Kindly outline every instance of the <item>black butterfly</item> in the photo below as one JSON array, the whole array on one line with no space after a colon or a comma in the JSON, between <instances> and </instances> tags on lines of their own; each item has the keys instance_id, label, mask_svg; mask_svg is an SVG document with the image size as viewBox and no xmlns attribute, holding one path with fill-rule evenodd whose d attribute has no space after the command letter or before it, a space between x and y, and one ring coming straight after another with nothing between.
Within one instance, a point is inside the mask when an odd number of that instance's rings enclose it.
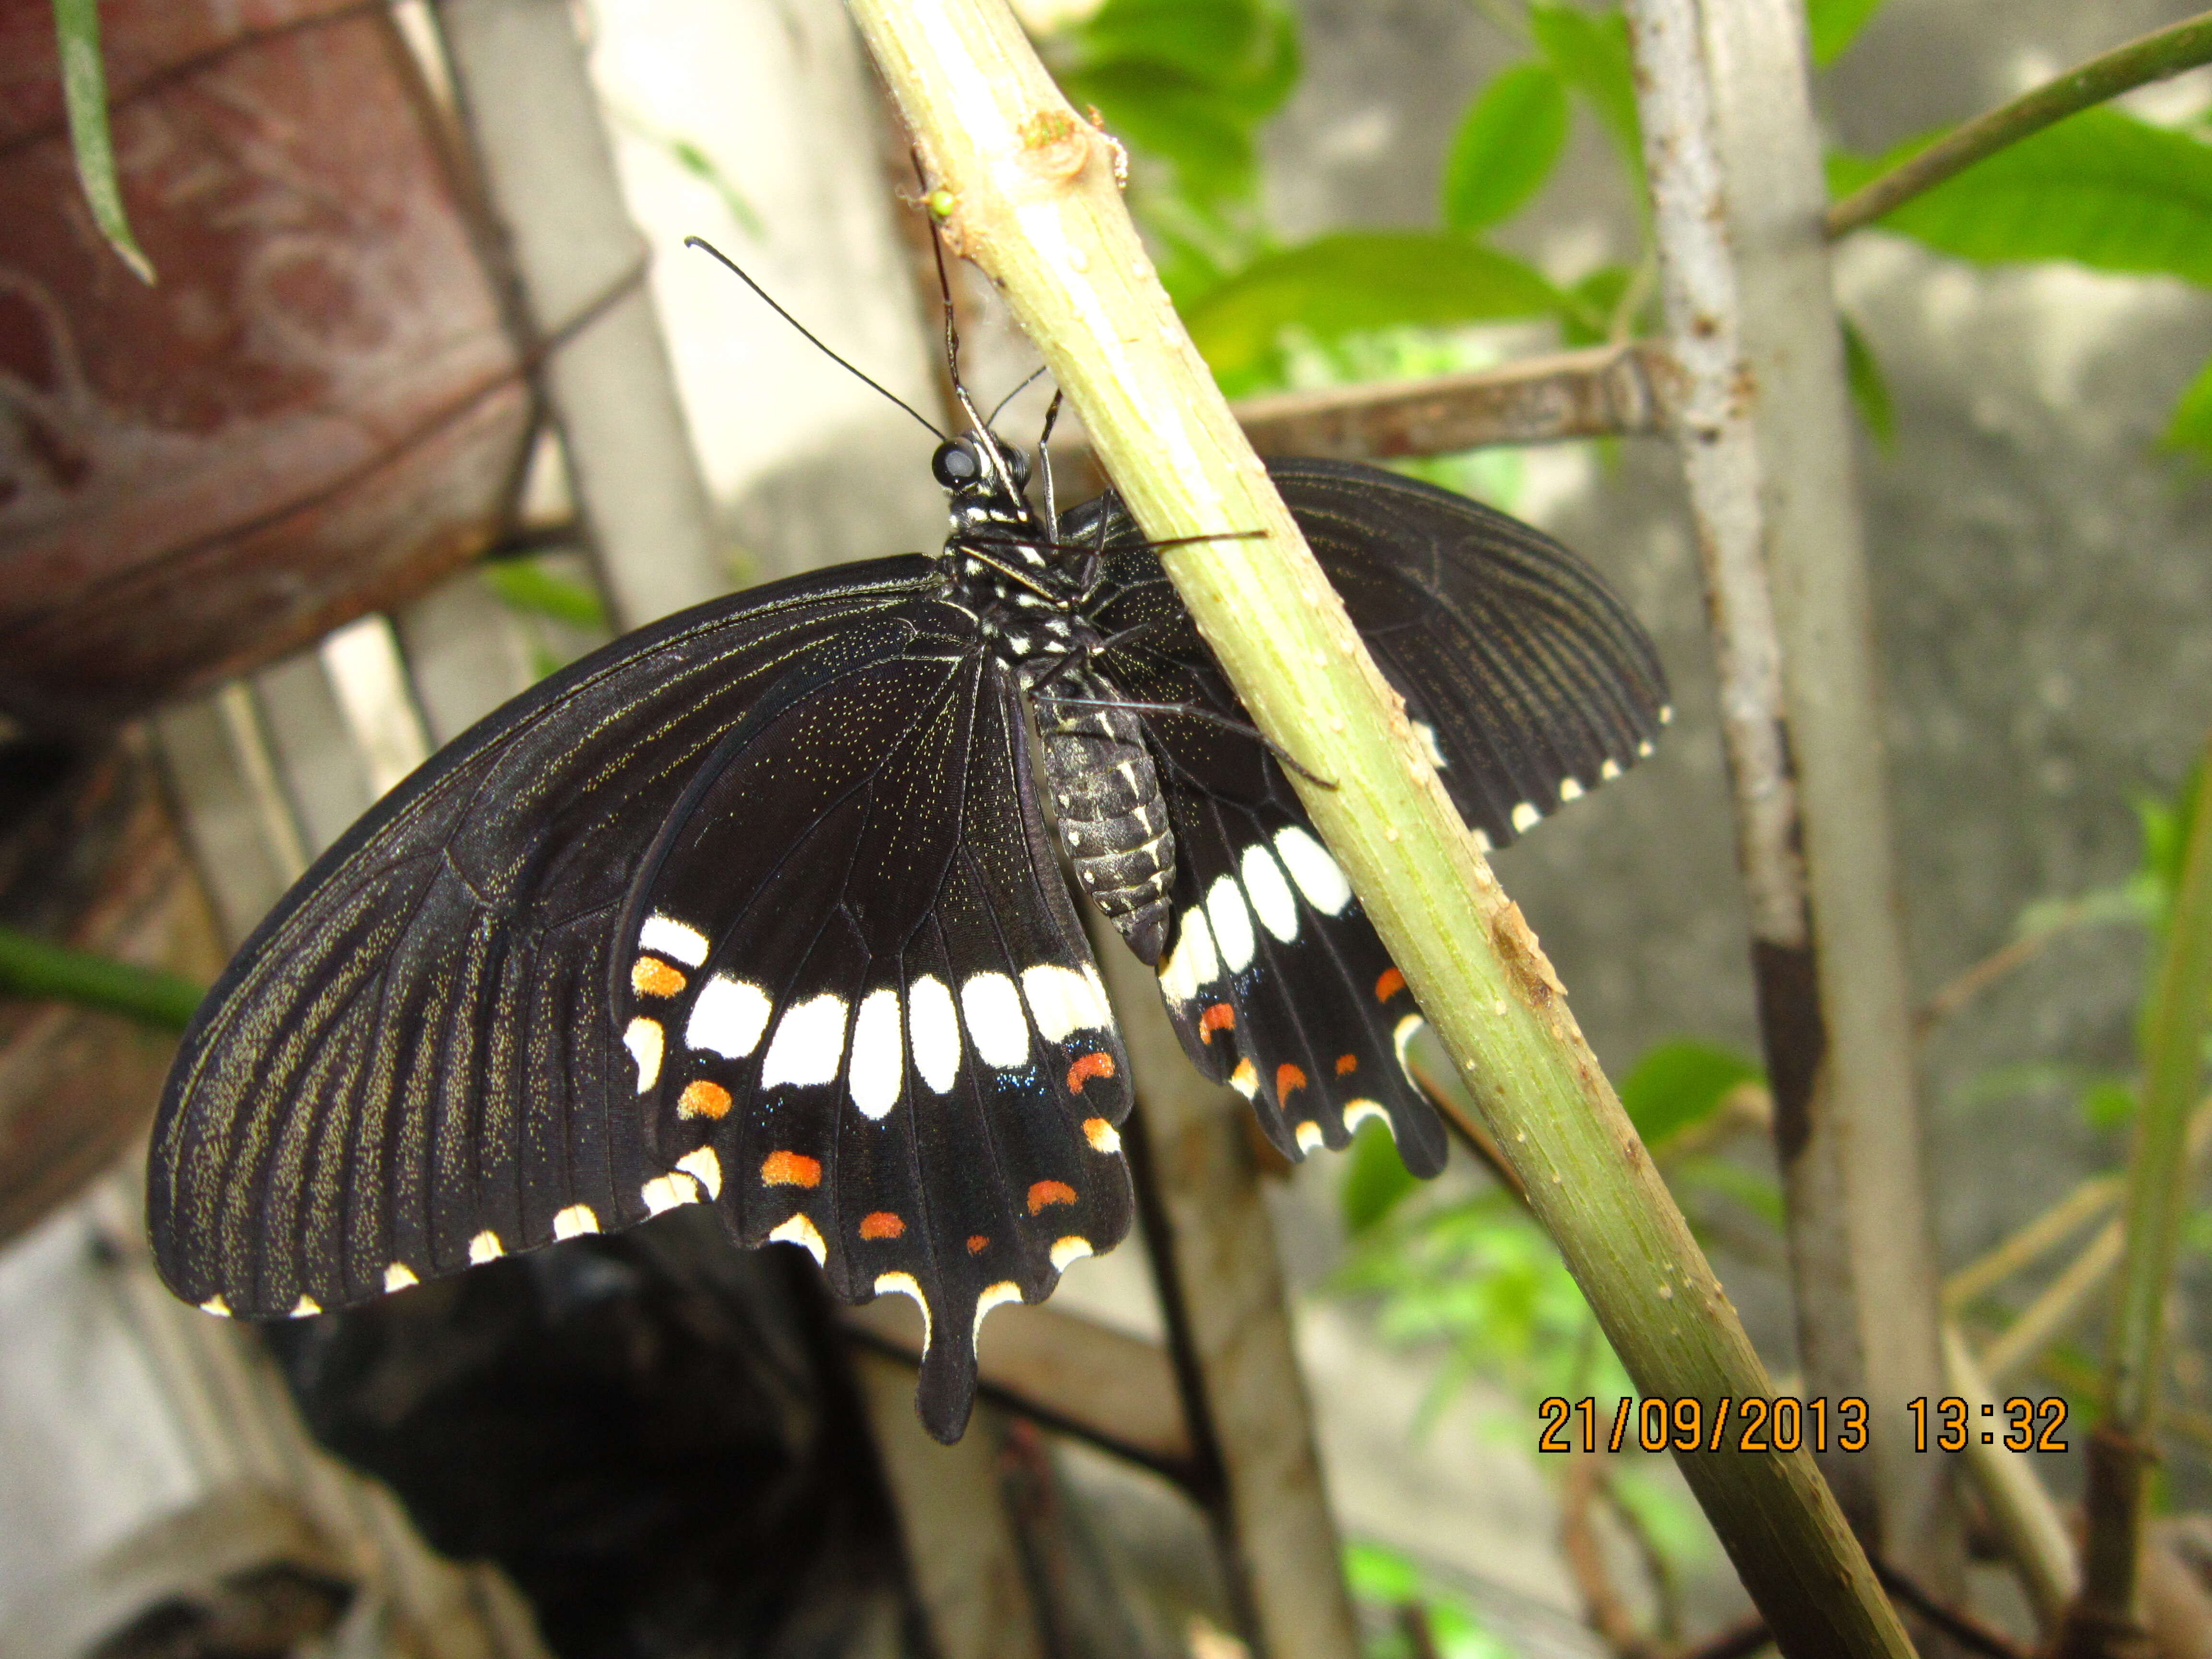
<instances>
[{"instance_id":1,"label":"black butterfly","mask_svg":"<svg viewBox=\"0 0 2212 1659\"><path fill-rule=\"evenodd\" d=\"M1443 1164L1441 1126L1402 1066L1419 1011L1121 501L1110 493L1053 521L1028 505L1026 456L978 428L937 450L953 523L943 552L853 564L711 602L618 640L486 718L379 803L264 919L197 1014L168 1083L154 1137L148 1213L158 1262L173 1290L212 1311L258 1318L314 1313L691 1201L712 1202L741 1243L800 1243L848 1302L901 1291L921 1305L927 1334L918 1404L932 1433L957 1438L972 1401L975 1332L993 1306L1046 1297L1066 1265L1123 1238L1132 1205L1117 1131L1130 1106L1128 1067L1060 860L1150 963L1189 1057L1250 1100L1267 1135L1292 1159L1381 1117L1417 1174ZM1438 489L1351 463L1277 461L1272 473L1474 831L1495 847L1647 754L1668 710L1651 643L1587 566L1529 527Z\"/></svg>"}]
</instances>

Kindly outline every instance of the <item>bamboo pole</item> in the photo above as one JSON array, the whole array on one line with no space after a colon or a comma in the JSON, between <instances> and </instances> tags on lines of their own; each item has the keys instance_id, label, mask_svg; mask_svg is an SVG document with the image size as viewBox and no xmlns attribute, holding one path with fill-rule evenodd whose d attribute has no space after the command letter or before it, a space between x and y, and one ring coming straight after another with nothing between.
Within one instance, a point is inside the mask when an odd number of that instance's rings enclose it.
<instances>
[{"instance_id":1,"label":"bamboo pole","mask_svg":"<svg viewBox=\"0 0 2212 1659\"><path fill-rule=\"evenodd\" d=\"M1646 1395L1700 1400L1709 1423L1720 1401L1768 1394L1770 1385L1741 1327L1577 1028L1549 963L1462 826L1395 702L1188 342L1119 201L1108 145L1068 108L1000 0L850 0L851 9L921 148L948 244L995 281L1085 422L1099 455L1147 533L1158 538L1234 531L1247 538L1169 552L1168 573L1259 726L1330 788L1298 780L1299 793L1482 1109L1629 1371ZM1908 1653L1903 1632L1808 1457L1702 1449L1680 1464L1787 1654Z\"/></svg>"}]
</instances>

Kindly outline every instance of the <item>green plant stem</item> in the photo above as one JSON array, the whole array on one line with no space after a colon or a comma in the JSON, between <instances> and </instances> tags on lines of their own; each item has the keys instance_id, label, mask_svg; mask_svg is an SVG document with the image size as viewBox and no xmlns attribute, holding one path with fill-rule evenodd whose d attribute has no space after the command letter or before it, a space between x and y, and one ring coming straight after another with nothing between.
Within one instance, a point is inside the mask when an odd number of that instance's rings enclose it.
<instances>
[{"instance_id":1,"label":"green plant stem","mask_svg":"<svg viewBox=\"0 0 2212 1659\"><path fill-rule=\"evenodd\" d=\"M2187 1195L2187 1127L2199 1085L2208 1005L2212 1005L2212 811L2201 805L2193 819L2147 1032L2145 1080L2128 1175L2124 1253L2106 1353L2106 1414L2093 1445L2093 1461L2104 1451L2110 1463L2110 1504L2095 1503L2100 1486L2093 1471L2084 1556L2083 1607L2093 1615L2124 1620L2133 1609L2142 1509L2142 1482L2148 1470L2159 1397L2166 1305Z\"/></svg>"},{"instance_id":2,"label":"green plant stem","mask_svg":"<svg viewBox=\"0 0 2212 1659\"><path fill-rule=\"evenodd\" d=\"M0 927L0 994L26 1000L56 1000L121 1013L164 1030L182 1030L204 994L204 988L181 975L162 970L141 968L96 954L55 944L12 928Z\"/></svg>"},{"instance_id":3,"label":"green plant stem","mask_svg":"<svg viewBox=\"0 0 2212 1659\"><path fill-rule=\"evenodd\" d=\"M2125 44L1967 123L1904 163L1831 205L1826 216L1826 234L1832 240L1866 226L1988 156L2066 118L2145 83L2166 78L2212 60L2212 13L2206 13Z\"/></svg>"},{"instance_id":4,"label":"green plant stem","mask_svg":"<svg viewBox=\"0 0 2212 1659\"><path fill-rule=\"evenodd\" d=\"M950 194L946 243L995 281L1085 422L1099 456L1148 535L1161 538L1235 532L1239 538L1175 549L1164 560L1180 594L1259 727L1328 787L1297 777L1300 797L1433 1024L1625 1364L1644 1395L1718 1402L1771 1393L1756 1353L1567 1009L1564 992L1518 911L1492 878L1345 612L1208 376L1140 246L1113 182L1109 148L1066 106L1001 0L849 0L850 10L921 147L931 185ZM1701 1449L1677 1454L1686 1477L1786 1654L1907 1655L1904 1633L1809 1456Z\"/></svg>"},{"instance_id":5,"label":"green plant stem","mask_svg":"<svg viewBox=\"0 0 2212 1659\"><path fill-rule=\"evenodd\" d=\"M53 0L58 64L70 132L80 182L98 229L112 248L134 274L150 286L156 280L154 267L134 240L123 204L111 134L96 0Z\"/></svg>"}]
</instances>

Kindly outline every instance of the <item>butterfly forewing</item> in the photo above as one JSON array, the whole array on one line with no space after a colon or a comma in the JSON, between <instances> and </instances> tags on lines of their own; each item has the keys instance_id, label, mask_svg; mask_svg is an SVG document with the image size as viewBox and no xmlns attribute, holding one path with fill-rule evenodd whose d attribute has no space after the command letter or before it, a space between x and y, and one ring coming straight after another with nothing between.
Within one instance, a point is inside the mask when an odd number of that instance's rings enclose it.
<instances>
[{"instance_id":1,"label":"butterfly forewing","mask_svg":"<svg viewBox=\"0 0 2212 1659\"><path fill-rule=\"evenodd\" d=\"M605 1007L611 927L645 852L705 757L789 665L927 584L930 562L902 558L786 585L685 613L586 658L464 735L386 798L316 865L243 946L188 1030L156 1121L148 1209L158 1261L179 1295L250 1317L341 1304L550 1239L578 1203L613 1225L643 1178L632 1067Z\"/></svg>"}]
</instances>

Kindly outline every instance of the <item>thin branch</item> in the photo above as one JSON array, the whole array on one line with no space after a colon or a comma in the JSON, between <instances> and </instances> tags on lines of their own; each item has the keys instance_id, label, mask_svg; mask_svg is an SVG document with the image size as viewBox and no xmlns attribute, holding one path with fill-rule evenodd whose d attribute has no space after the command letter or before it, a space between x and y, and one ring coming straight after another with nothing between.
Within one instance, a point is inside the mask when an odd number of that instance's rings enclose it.
<instances>
[{"instance_id":1,"label":"thin branch","mask_svg":"<svg viewBox=\"0 0 2212 1659\"><path fill-rule=\"evenodd\" d=\"M2124 1242L2122 1225L2115 1219L2100 1230L2077 1257L1977 1357L1992 1383L2000 1383L2070 1327L2120 1261Z\"/></svg>"},{"instance_id":2,"label":"thin branch","mask_svg":"<svg viewBox=\"0 0 2212 1659\"><path fill-rule=\"evenodd\" d=\"M1618 1659L1645 1659L1651 1647L1636 1626L1614 1583L1595 1522L1595 1512L1603 1478L1599 1453L1571 1452L1561 1504L1559 1546L1583 1602L1584 1622Z\"/></svg>"},{"instance_id":3,"label":"thin branch","mask_svg":"<svg viewBox=\"0 0 2212 1659\"><path fill-rule=\"evenodd\" d=\"M1258 726L1335 790L1294 781L1304 804L1480 1105L1625 1365L1644 1395L1717 1400L1772 1391L1747 1336L1579 1032L1550 964L1471 842L1404 715L1181 326L1119 199L1108 144L1066 105L1002 0L851 0L849 9L921 147L933 189L945 192L947 246L982 266L1047 360L1146 534L1158 539L1264 531L1265 541L1222 539L1170 552L1167 572ZM1808 1454L1680 1453L1678 1462L1755 1599L1794 1655L1906 1655L1905 1636Z\"/></svg>"},{"instance_id":4,"label":"thin branch","mask_svg":"<svg viewBox=\"0 0 2212 1659\"><path fill-rule=\"evenodd\" d=\"M119 1013L160 1029L181 1032L204 994L205 988L178 974L141 967L42 939L13 928L0 927L0 996L63 1002Z\"/></svg>"},{"instance_id":5,"label":"thin branch","mask_svg":"<svg viewBox=\"0 0 2212 1659\"><path fill-rule=\"evenodd\" d=\"M2079 1587L2080 1575L2074 1540L2057 1505L2038 1474L2032 1454L2010 1450L1996 1437L1986 1442L1970 1433L1966 1450L1967 1467L2045 1633L2054 1632ZM1989 1380L1975 1361L1955 1322L1946 1320L1942 1329L1947 1392L1966 1401L1971 1420L1978 1421L1984 1406L1994 1414L1998 1401Z\"/></svg>"},{"instance_id":6,"label":"thin branch","mask_svg":"<svg viewBox=\"0 0 2212 1659\"><path fill-rule=\"evenodd\" d=\"M2029 1659L2029 1651L1968 1614L1954 1608L1921 1587L1911 1576L1890 1564L1878 1561L1875 1568L1884 1587L1900 1602L1965 1649L1998 1659Z\"/></svg>"},{"instance_id":7,"label":"thin branch","mask_svg":"<svg viewBox=\"0 0 2212 1659\"><path fill-rule=\"evenodd\" d=\"M1946 1279L1942 1291L1945 1310L1954 1313L2047 1254L2089 1222L2100 1217L2118 1200L2124 1184L2118 1176L2089 1177L2078 1184L2074 1190Z\"/></svg>"},{"instance_id":8,"label":"thin branch","mask_svg":"<svg viewBox=\"0 0 2212 1659\"><path fill-rule=\"evenodd\" d=\"M1947 137L1832 205L1826 215L1826 234L1833 240L1865 226L1990 155L2068 117L2143 84L2166 78L2212 60L2212 13L2206 13L2124 45L1959 127Z\"/></svg>"},{"instance_id":9,"label":"thin branch","mask_svg":"<svg viewBox=\"0 0 2212 1659\"><path fill-rule=\"evenodd\" d=\"M1499 367L1411 381L1324 388L1244 398L1230 406L1255 449L1263 453L1365 459L1450 453L1490 445L1532 444L1571 439L1652 434L1665 430L1666 357L1648 341L1531 357Z\"/></svg>"},{"instance_id":10,"label":"thin branch","mask_svg":"<svg viewBox=\"0 0 2212 1659\"><path fill-rule=\"evenodd\" d=\"M2098 1629L2131 1615L2134 1607L2148 1470L2161 1390L2166 1304L2187 1195L2189 1115L2199 1089L2209 1001L2212 1001L2212 808L2195 814L2145 1039L2145 1078L2128 1174L2124 1257L2106 1352L2106 1415L2092 1440L2081 1613L2084 1628Z\"/></svg>"}]
</instances>

